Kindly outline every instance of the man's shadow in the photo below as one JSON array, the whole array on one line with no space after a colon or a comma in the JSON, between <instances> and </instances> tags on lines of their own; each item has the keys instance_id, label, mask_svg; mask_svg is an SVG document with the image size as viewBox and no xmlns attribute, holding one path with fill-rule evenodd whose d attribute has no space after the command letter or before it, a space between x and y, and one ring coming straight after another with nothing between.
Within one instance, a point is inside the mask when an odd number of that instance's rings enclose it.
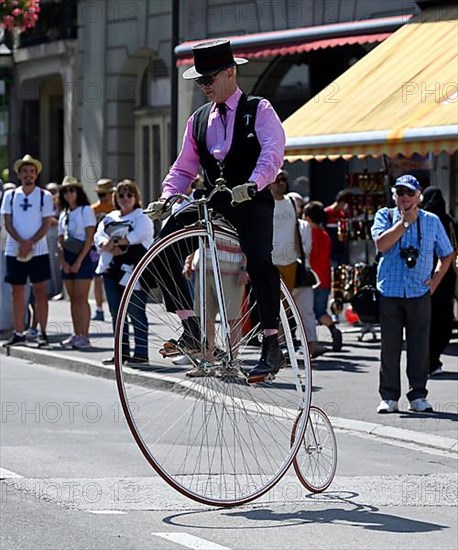
<instances>
[{"instance_id":1,"label":"man's shadow","mask_svg":"<svg viewBox=\"0 0 458 550\"><path fill-rule=\"evenodd\" d=\"M216 509L215 512L226 518L244 518L250 522L243 526L238 522L232 526L224 522L220 522L219 528L213 519L197 525L195 519L196 514L211 513L211 510L204 510L181 513L163 518L164 523L176 526L189 527L188 522L184 520L192 516L192 526L204 529L234 529L238 530L245 529L287 528L301 524L311 524L315 523L328 524L340 524L344 523L367 530L398 533L423 533L440 531L449 528L445 525L400 517L399 513L395 515L380 513L378 507L362 504L354 501L359 493L327 492L320 495L308 495L304 498L314 504L326 503L328 499L345 506L351 505L353 509L346 509L335 506L319 510L314 510L309 507L305 509L303 501L297 503L291 502L290 506L293 511L285 512L278 512L268 508L245 508L228 511L224 509Z\"/></svg>"}]
</instances>

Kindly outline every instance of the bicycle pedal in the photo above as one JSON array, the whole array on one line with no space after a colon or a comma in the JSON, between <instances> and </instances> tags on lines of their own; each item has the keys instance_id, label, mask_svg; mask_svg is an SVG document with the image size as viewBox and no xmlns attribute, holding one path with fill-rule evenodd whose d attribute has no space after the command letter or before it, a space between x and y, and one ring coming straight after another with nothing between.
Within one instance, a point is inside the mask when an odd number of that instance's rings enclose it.
<instances>
[{"instance_id":1,"label":"bicycle pedal","mask_svg":"<svg viewBox=\"0 0 458 550\"><path fill-rule=\"evenodd\" d=\"M257 384L265 382L270 382L274 380L276 376L272 374L268 374L264 375L261 375L250 378L249 376L247 380L249 384Z\"/></svg>"}]
</instances>

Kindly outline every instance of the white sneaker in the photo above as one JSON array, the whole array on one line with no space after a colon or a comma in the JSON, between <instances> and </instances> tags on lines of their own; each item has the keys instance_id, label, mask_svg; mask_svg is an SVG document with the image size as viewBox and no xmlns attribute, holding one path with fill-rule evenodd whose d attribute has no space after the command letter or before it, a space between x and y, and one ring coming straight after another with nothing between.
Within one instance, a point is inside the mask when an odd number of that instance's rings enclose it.
<instances>
[{"instance_id":1,"label":"white sneaker","mask_svg":"<svg viewBox=\"0 0 458 550\"><path fill-rule=\"evenodd\" d=\"M192 363L190 359L186 355L182 355L172 360L172 363L175 365L191 365Z\"/></svg>"},{"instance_id":2,"label":"white sneaker","mask_svg":"<svg viewBox=\"0 0 458 550\"><path fill-rule=\"evenodd\" d=\"M60 345L63 347L67 348L71 348L76 337L76 335L71 335L71 336L67 338L60 342Z\"/></svg>"},{"instance_id":3,"label":"white sneaker","mask_svg":"<svg viewBox=\"0 0 458 550\"><path fill-rule=\"evenodd\" d=\"M38 336L38 330L33 328L29 328L24 332L24 336L28 339L33 340L31 339L36 339Z\"/></svg>"},{"instance_id":4,"label":"white sneaker","mask_svg":"<svg viewBox=\"0 0 458 550\"><path fill-rule=\"evenodd\" d=\"M433 412L433 408L431 404L424 398L418 398L411 401L410 402L408 409L411 411L418 412L424 412L431 413Z\"/></svg>"},{"instance_id":5,"label":"white sneaker","mask_svg":"<svg viewBox=\"0 0 458 550\"><path fill-rule=\"evenodd\" d=\"M441 368L440 366L432 372L430 373L430 377L433 377L438 376L443 374L442 366Z\"/></svg>"},{"instance_id":6,"label":"white sneaker","mask_svg":"<svg viewBox=\"0 0 458 550\"><path fill-rule=\"evenodd\" d=\"M77 349L85 349L91 347L90 343L89 338L86 337L82 335L78 335L80 336L75 336L75 337L72 343L72 348Z\"/></svg>"},{"instance_id":7,"label":"white sneaker","mask_svg":"<svg viewBox=\"0 0 458 550\"><path fill-rule=\"evenodd\" d=\"M397 412L398 410L398 402L394 400L382 400L378 406L377 409L377 413L381 414L385 414Z\"/></svg>"}]
</instances>

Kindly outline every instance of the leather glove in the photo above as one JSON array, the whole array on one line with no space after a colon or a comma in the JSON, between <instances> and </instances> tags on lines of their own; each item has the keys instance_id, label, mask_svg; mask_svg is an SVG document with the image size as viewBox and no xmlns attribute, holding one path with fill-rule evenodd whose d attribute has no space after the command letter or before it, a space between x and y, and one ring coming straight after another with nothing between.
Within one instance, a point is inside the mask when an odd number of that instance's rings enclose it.
<instances>
[{"instance_id":1,"label":"leather glove","mask_svg":"<svg viewBox=\"0 0 458 550\"><path fill-rule=\"evenodd\" d=\"M233 204L239 204L248 200L250 200L256 195L256 191L257 187L255 183L250 182L236 186L232 190L232 200Z\"/></svg>"},{"instance_id":2,"label":"leather glove","mask_svg":"<svg viewBox=\"0 0 458 550\"><path fill-rule=\"evenodd\" d=\"M155 220L162 220L168 217L171 213L171 209L165 207L165 201L155 201L150 203L149 203L148 207L143 211L150 219Z\"/></svg>"}]
</instances>

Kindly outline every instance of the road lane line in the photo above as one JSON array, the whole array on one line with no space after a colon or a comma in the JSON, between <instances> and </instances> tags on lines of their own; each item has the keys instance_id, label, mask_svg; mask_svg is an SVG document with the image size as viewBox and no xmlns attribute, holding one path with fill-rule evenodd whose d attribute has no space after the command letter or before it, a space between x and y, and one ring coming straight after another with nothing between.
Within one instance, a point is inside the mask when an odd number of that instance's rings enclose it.
<instances>
[{"instance_id":1,"label":"road lane line","mask_svg":"<svg viewBox=\"0 0 458 550\"><path fill-rule=\"evenodd\" d=\"M173 542L182 546L196 550L230 550L229 548L201 538L196 536L185 533L151 533L154 535Z\"/></svg>"},{"instance_id":2,"label":"road lane line","mask_svg":"<svg viewBox=\"0 0 458 550\"><path fill-rule=\"evenodd\" d=\"M116 515L127 514L127 512L126 511L116 510L88 510L86 511L93 514L97 514Z\"/></svg>"},{"instance_id":3,"label":"road lane line","mask_svg":"<svg viewBox=\"0 0 458 550\"><path fill-rule=\"evenodd\" d=\"M14 472L1 467L0 468L0 478L1 480L6 479L17 479L22 478L24 477Z\"/></svg>"}]
</instances>

